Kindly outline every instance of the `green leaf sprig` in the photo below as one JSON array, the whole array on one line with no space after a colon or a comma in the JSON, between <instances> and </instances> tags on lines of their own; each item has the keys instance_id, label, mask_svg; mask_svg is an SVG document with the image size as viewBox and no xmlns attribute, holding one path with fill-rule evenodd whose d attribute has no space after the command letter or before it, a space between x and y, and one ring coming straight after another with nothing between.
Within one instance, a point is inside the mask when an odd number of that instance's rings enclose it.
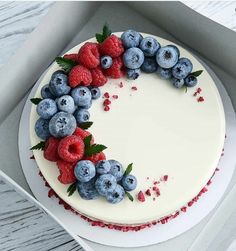
<instances>
[{"instance_id":1,"label":"green leaf sprig","mask_svg":"<svg viewBox=\"0 0 236 251\"><path fill-rule=\"evenodd\" d=\"M200 70L193 72L189 74L189 75L197 77L201 75L203 71L204 70Z\"/></svg>"},{"instance_id":2,"label":"green leaf sprig","mask_svg":"<svg viewBox=\"0 0 236 251\"><path fill-rule=\"evenodd\" d=\"M129 200L133 202L134 200L133 196L128 192L126 191L125 193L127 196Z\"/></svg>"},{"instance_id":3,"label":"green leaf sprig","mask_svg":"<svg viewBox=\"0 0 236 251\"><path fill-rule=\"evenodd\" d=\"M30 100L33 104L37 105L41 102L40 101L44 100L41 98L31 98Z\"/></svg>"},{"instance_id":4,"label":"green leaf sprig","mask_svg":"<svg viewBox=\"0 0 236 251\"><path fill-rule=\"evenodd\" d=\"M78 128L79 126L80 128L85 130L89 128L93 125L93 122L89 121L87 122L82 122L78 124Z\"/></svg>"},{"instance_id":5,"label":"green leaf sprig","mask_svg":"<svg viewBox=\"0 0 236 251\"><path fill-rule=\"evenodd\" d=\"M29 149L31 150L44 150L45 146L45 141L40 141L39 143L34 146Z\"/></svg>"},{"instance_id":6,"label":"green leaf sprig","mask_svg":"<svg viewBox=\"0 0 236 251\"><path fill-rule=\"evenodd\" d=\"M110 36L112 32L109 28L108 24L107 23L103 26L103 30L102 33L96 33L96 39L98 43L102 43L106 38Z\"/></svg>"},{"instance_id":7,"label":"green leaf sprig","mask_svg":"<svg viewBox=\"0 0 236 251\"><path fill-rule=\"evenodd\" d=\"M69 73L73 67L77 65L77 63L70 59L65 58L61 57L56 57L55 61L56 61L59 66L67 73Z\"/></svg>"},{"instance_id":8,"label":"green leaf sprig","mask_svg":"<svg viewBox=\"0 0 236 251\"><path fill-rule=\"evenodd\" d=\"M93 155L101 152L107 148L106 146L99 144L93 144L91 145L90 143L92 139L92 135L88 135L90 136L85 137L84 141L85 149L85 156L90 157Z\"/></svg>"},{"instance_id":9,"label":"green leaf sprig","mask_svg":"<svg viewBox=\"0 0 236 251\"><path fill-rule=\"evenodd\" d=\"M76 182L73 183L69 186L67 190L68 196L71 196L76 190Z\"/></svg>"}]
</instances>

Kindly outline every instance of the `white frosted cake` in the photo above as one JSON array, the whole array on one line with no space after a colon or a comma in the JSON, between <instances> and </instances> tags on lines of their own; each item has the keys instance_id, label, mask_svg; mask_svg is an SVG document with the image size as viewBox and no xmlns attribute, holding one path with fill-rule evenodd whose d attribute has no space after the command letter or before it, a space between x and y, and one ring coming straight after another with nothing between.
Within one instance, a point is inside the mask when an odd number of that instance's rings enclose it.
<instances>
[{"instance_id":1,"label":"white frosted cake","mask_svg":"<svg viewBox=\"0 0 236 251\"><path fill-rule=\"evenodd\" d=\"M110 203L102 196L93 200L84 200L76 191L69 197L67 190L70 184L63 184L58 180L59 172L56 163L44 159L43 151L33 150L34 156L41 173L48 183L58 196L80 214L91 220L121 226L140 226L154 222L173 214L188 204L204 187L212 176L222 153L225 135L225 120L222 102L214 81L200 62L189 52L178 45L181 57L189 58L193 65L193 71L204 70L198 78L198 86L186 89L174 87L169 80L164 80L155 72L151 74L143 73L135 80L130 80L125 76L118 79L108 78L108 82L100 88L102 95L99 99L93 101L93 106L89 109L90 121L94 122L89 130L96 141L108 147L104 151L106 158L118 160L124 167L133 162L132 174L137 178L137 187L129 193L134 197L133 203L126 195L120 203L114 204ZM37 145L41 140L36 134L34 128L39 116L36 111L36 106L32 105L30 120L30 134L32 146ZM42 87L50 82L53 72L61 68L54 62L49 68L42 80L34 97L41 98L40 92ZM143 38L151 36L163 46L171 44L171 42L155 36L142 33ZM71 49L67 54L78 53L81 46L87 42L96 42L96 38L92 38ZM110 97L109 111L104 111L104 94ZM144 199L137 198L143 192ZM114 33L119 37L123 33Z\"/></svg>"}]
</instances>

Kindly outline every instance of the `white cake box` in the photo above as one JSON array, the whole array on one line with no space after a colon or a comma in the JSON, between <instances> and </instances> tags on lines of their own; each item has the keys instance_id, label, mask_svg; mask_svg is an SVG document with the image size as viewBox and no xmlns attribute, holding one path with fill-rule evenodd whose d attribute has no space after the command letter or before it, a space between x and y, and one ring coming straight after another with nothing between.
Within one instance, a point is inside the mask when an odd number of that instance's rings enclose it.
<instances>
[{"instance_id":1,"label":"white cake box","mask_svg":"<svg viewBox=\"0 0 236 251\"><path fill-rule=\"evenodd\" d=\"M24 45L5 66L0 69L0 78L1 82L0 93L6 93L1 97L0 106L5 108L0 110L1 160L1 176L8 181L21 193L53 216L53 212L49 212L44 206L33 198L32 193L23 174L18 155L18 136L19 120L26 97L26 93L56 56L67 50L82 41L94 36L95 33L100 30L105 21L109 23L113 31L119 31L127 29L131 27L140 31L157 35L165 38L182 45L194 53L213 69L223 83L235 107L236 103L236 89L234 86L236 75L234 68L236 64L236 44L232 42L236 40L236 34L220 25L198 14L182 4L174 2L150 2L106 3L71 2L67 3L56 3L52 8L39 26L30 36ZM183 250L190 246L207 221L205 220L204 225L198 226L175 239L169 241L158 246L164 250L171 249L171 245L176 245ZM66 229L84 248L88 249L86 242L96 250L112 250L112 247L106 247L90 242L85 241L75 235L71 229ZM14 93L8 91L8 86L13 85L14 82ZM157 246L153 246L144 250L157 250ZM65 227L59 218L55 218L64 227ZM14 157L8 158L9 151ZM30 67L32 74L27 75ZM16 66L12 70L12 62ZM48 37L50 37L50 43L48 43ZM37 61L31 60L37 57ZM190 240L186 243L185 238ZM24 149L19 149L19 151L24 151ZM21 61L17 60L21 57ZM10 112L10 116L6 117Z\"/></svg>"}]
</instances>

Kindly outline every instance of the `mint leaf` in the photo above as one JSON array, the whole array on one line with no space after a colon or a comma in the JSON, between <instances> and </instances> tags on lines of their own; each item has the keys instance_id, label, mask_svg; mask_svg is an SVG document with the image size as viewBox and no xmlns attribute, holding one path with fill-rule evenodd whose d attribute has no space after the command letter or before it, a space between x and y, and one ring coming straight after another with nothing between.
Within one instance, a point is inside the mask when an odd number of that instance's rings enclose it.
<instances>
[{"instance_id":1,"label":"mint leaf","mask_svg":"<svg viewBox=\"0 0 236 251\"><path fill-rule=\"evenodd\" d=\"M41 98L31 98L30 100L33 104L37 105L41 102L40 101L44 100Z\"/></svg>"},{"instance_id":2,"label":"mint leaf","mask_svg":"<svg viewBox=\"0 0 236 251\"><path fill-rule=\"evenodd\" d=\"M104 40L103 39L103 35L98 33L97 32L95 36L98 43L102 43Z\"/></svg>"},{"instance_id":3,"label":"mint leaf","mask_svg":"<svg viewBox=\"0 0 236 251\"><path fill-rule=\"evenodd\" d=\"M133 164L134 163L130 163L127 167L125 171L124 175L127 175L131 173Z\"/></svg>"},{"instance_id":4,"label":"mint leaf","mask_svg":"<svg viewBox=\"0 0 236 251\"><path fill-rule=\"evenodd\" d=\"M125 193L127 196L129 200L133 202L134 200L133 196L128 192L126 191Z\"/></svg>"},{"instance_id":5,"label":"mint leaf","mask_svg":"<svg viewBox=\"0 0 236 251\"><path fill-rule=\"evenodd\" d=\"M97 33L95 34L97 42L100 43L102 43L106 38L110 36L112 32L109 28L108 24L105 24L103 27L102 33Z\"/></svg>"},{"instance_id":6,"label":"mint leaf","mask_svg":"<svg viewBox=\"0 0 236 251\"><path fill-rule=\"evenodd\" d=\"M67 73L71 72L70 71L76 64L73 60L64 58L62 57L56 57L55 61L56 61L59 66Z\"/></svg>"},{"instance_id":7,"label":"mint leaf","mask_svg":"<svg viewBox=\"0 0 236 251\"><path fill-rule=\"evenodd\" d=\"M106 146L99 144L94 144L86 148L85 149L85 155L89 157L93 155L101 152L107 148Z\"/></svg>"},{"instance_id":8,"label":"mint leaf","mask_svg":"<svg viewBox=\"0 0 236 251\"><path fill-rule=\"evenodd\" d=\"M204 70L198 70L200 71L196 71L189 74L190 75L197 77L201 75L203 71Z\"/></svg>"},{"instance_id":9,"label":"mint leaf","mask_svg":"<svg viewBox=\"0 0 236 251\"><path fill-rule=\"evenodd\" d=\"M73 183L69 186L67 190L68 196L71 196L76 190L76 182Z\"/></svg>"},{"instance_id":10,"label":"mint leaf","mask_svg":"<svg viewBox=\"0 0 236 251\"><path fill-rule=\"evenodd\" d=\"M79 127L85 130L91 127L93 123L94 122L87 121L89 122L83 122L78 124L78 128Z\"/></svg>"},{"instance_id":11,"label":"mint leaf","mask_svg":"<svg viewBox=\"0 0 236 251\"><path fill-rule=\"evenodd\" d=\"M30 150L44 150L45 144L45 142L44 141L40 141L38 144L30 148Z\"/></svg>"},{"instance_id":12,"label":"mint leaf","mask_svg":"<svg viewBox=\"0 0 236 251\"><path fill-rule=\"evenodd\" d=\"M83 141L84 141L85 149L86 152L86 149L90 147L90 143L92 139L92 135L88 135L90 136L85 137Z\"/></svg>"}]
</instances>

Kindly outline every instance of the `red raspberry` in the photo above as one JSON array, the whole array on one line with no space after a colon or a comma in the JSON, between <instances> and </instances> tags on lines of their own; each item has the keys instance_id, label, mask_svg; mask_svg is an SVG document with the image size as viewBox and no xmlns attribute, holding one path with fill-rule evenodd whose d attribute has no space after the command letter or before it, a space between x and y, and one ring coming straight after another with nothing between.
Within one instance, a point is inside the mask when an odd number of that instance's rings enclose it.
<instances>
[{"instance_id":1,"label":"red raspberry","mask_svg":"<svg viewBox=\"0 0 236 251\"><path fill-rule=\"evenodd\" d=\"M100 57L98 49L98 45L97 43L87 42L81 47L78 53L78 58L80 63L86 67L90 69L95 68L100 64Z\"/></svg>"},{"instance_id":2,"label":"red raspberry","mask_svg":"<svg viewBox=\"0 0 236 251\"><path fill-rule=\"evenodd\" d=\"M78 56L78 54L76 53L72 53L74 54L67 54L62 57L68 59L75 61L73 62L79 63Z\"/></svg>"},{"instance_id":3,"label":"red raspberry","mask_svg":"<svg viewBox=\"0 0 236 251\"><path fill-rule=\"evenodd\" d=\"M105 75L103 73L100 67L96 67L98 68L92 69L91 68L92 80L91 86L99 87L104 85L107 81L107 79Z\"/></svg>"},{"instance_id":4,"label":"red raspberry","mask_svg":"<svg viewBox=\"0 0 236 251\"><path fill-rule=\"evenodd\" d=\"M83 141L84 139L85 138L90 135L91 135L91 133L78 127L77 127L74 133L73 134L73 135L77 135L76 136L81 138ZM92 144L94 144L94 139L92 135L91 145Z\"/></svg>"},{"instance_id":5,"label":"red raspberry","mask_svg":"<svg viewBox=\"0 0 236 251\"><path fill-rule=\"evenodd\" d=\"M44 151L44 158L50 161L53 161L54 162L60 159L59 155L58 154L58 146L60 141L61 140L53 137L49 137L46 142L45 144Z\"/></svg>"},{"instance_id":6,"label":"red raspberry","mask_svg":"<svg viewBox=\"0 0 236 251\"><path fill-rule=\"evenodd\" d=\"M84 153L84 144L82 139L81 138L74 135L70 136L68 136L62 139L61 140L58 147L58 153L60 157L64 160L68 162L74 162L79 160L83 157Z\"/></svg>"},{"instance_id":7,"label":"red raspberry","mask_svg":"<svg viewBox=\"0 0 236 251\"><path fill-rule=\"evenodd\" d=\"M58 179L61 183L66 184L72 183L76 181L76 179L74 173L74 169L76 162L74 163L67 162L63 160L58 160L57 163L58 169L59 167L60 175L59 174Z\"/></svg>"},{"instance_id":8,"label":"red raspberry","mask_svg":"<svg viewBox=\"0 0 236 251\"><path fill-rule=\"evenodd\" d=\"M100 46L100 51L102 55L108 55L112 57L112 58L119 57L124 51L124 47L123 47L121 39L114 35L112 35L110 36L104 40Z\"/></svg>"},{"instance_id":9,"label":"red raspberry","mask_svg":"<svg viewBox=\"0 0 236 251\"><path fill-rule=\"evenodd\" d=\"M113 63L111 67L107 69L104 70L104 73L105 75L116 79L121 77L125 75L125 72L123 62L121 58L119 57L113 59Z\"/></svg>"},{"instance_id":10,"label":"red raspberry","mask_svg":"<svg viewBox=\"0 0 236 251\"><path fill-rule=\"evenodd\" d=\"M106 157L104 153L102 152L100 152L100 153L92 155L91 157L86 157L82 159L87 160L89 160L93 162L95 165L98 161L102 160L106 160Z\"/></svg>"},{"instance_id":11,"label":"red raspberry","mask_svg":"<svg viewBox=\"0 0 236 251\"><path fill-rule=\"evenodd\" d=\"M75 87L79 85L87 86L91 84L92 80L92 76L90 71L86 68L84 66L78 65L74 67L73 67L70 72L69 75L69 84L71 87Z\"/></svg>"}]
</instances>

